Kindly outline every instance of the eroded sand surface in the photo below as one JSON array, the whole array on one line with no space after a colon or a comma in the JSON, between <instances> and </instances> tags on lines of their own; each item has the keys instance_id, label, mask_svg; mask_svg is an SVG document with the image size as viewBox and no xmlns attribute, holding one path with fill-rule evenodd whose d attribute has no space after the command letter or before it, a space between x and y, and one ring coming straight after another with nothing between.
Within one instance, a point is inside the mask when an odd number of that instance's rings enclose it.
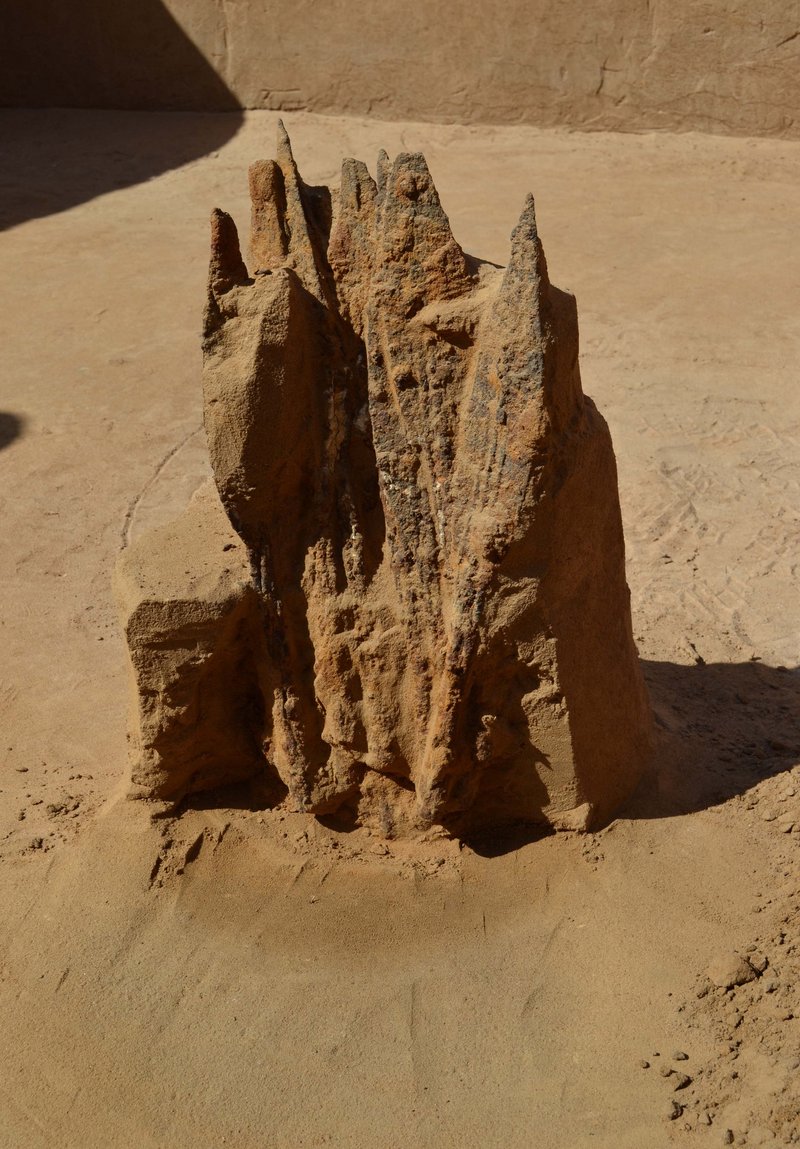
<instances>
[{"instance_id":1,"label":"eroded sand surface","mask_svg":"<svg viewBox=\"0 0 800 1149\"><path fill-rule=\"evenodd\" d=\"M467 249L502 264L525 193L532 189L553 280L578 295L583 383L608 418L617 451L635 629L661 733L655 774L611 827L593 837L387 848L365 833L338 835L299 816L248 810L249 795L228 794L229 808L188 811L179 822L151 826L139 807L113 801L124 769L128 670L109 589L114 556L131 537L177 512L208 471L200 425L199 336L212 205L247 219L246 164L272 151L274 116L251 113L232 139L221 117L77 113L1 113L8 222L2 244L0 426L2 661L0 668L0 1019L0 1145L18 1146L351 1146L644 1147L743 1144L800 1138L800 767L797 560L800 531L799 267L800 153L795 145L767 141L557 134L526 129L467 129L293 116L288 124L306 178L334 182L340 156L423 148L455 230ZM708 989L705 973L716 954L749 949L760 976L734 990ZM207 130L215 152L171 170Z\"/></svg>"}]
</instances>

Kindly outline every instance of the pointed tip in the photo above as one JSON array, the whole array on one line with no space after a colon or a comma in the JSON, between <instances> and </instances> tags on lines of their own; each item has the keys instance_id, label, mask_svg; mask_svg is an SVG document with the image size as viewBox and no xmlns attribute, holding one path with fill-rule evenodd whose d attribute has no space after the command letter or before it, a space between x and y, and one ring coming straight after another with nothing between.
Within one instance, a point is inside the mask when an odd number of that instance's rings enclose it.
<instances>
[{"instance_id":1,"label":"pointed tip","mask_svg":"<svg viewBox=\"0 0 800 1149\"><path fill-rule=\"evenodd\" d=\"M282 234L283 256L291 267L296 271L307 290L321 301L325 302L325 291L322 281L320 269L324 262L324 253L316 249L319 227L314 222L314 189L307 188L300 175L292 152L290 140L282 119L277 122L277 164L282 174L282 181L279 228Z\"/></svg>"},{"instance_id":2,"label":"pointed tip","mask_svg":"<svg viewBox=\"0 0 800 1149\"><path fill-rule=\"evenodd\" d=\"M440 220L446 220L429 168L423 154L419 152L413 153L400 153L388 169L386 175L386 193L400 205L408 205L419 201L430 205Z\"/></svg>"},{"instance_id":3,"label":"pointed tip","mask_svg":"<svg viewBox=\"0 0 800 1149\"><path fill-rule=\"evenodd\" d=\"M533 239L538 239L538 233L535 209L535 202L532 193L528 193L518 222L514 231L514 235L518 232L522 233L527 237Z\"/></svg>"},{"instance_id":4,"label":"pointed tip","mask_svg":"<svg viewBox=\"0 0 800 1149\"><path fill-rule=\"evenodd\" d=\"M520 218L511 235L511 256L508 269L511 274L513 268L535 268L535 274L546 282L548 281L546 261L538 230L533 196L529 193L526 198Z\"/></svg>"},{"instance_id":5,"label":"pointed tip","mask_svg":"<svg viewBox=\"0 0 800 1149\"><path fill-rule=\"evenodd\" d=\"M377 157L376 174L377 178L376 181L379 193L385 189L391 168L391 162L387 152L382 148Z\"/></svg>"},{"instance_id":6,"label":"pointed tip","mask_svg":"<svg viewBox=\"0 0 800 1149\"><path fill-rule=\"evenodd\" d=\"M342 180L353 180L360 163L361 162L352 157L343 157L341 165L341 170Z\"/></svg>"},{"instance_id":7,"label":"pointed tip","mask_svg":"<svg viewBox=\"0 0 800 1149\"><path fill-rule=\"evenodd\" d=\"M359 210L366 200L374 200L377 190L376 185L364 163L356 159L346 158L342 163L340 189L341 207Z\"/></svg>"},{"instance_id":8,"label":"pointed tip","mask_svg":"<svg viewBox=\"0 0 800 1149\"><path fill-rule=\"evenodd\" d=\"M518 222L511 234L511 247L510 258L503 277L501 295L507 301L513 301L513 306L527 308L531 316L536 316L535 324L539 336L541 326L539 314L542 301L546 300L549 287L549 276L543 247L538 233L533 196L529 194L526 198L524 206ZM527 298L532 290L533 303Z\"/></svg>"},{"instance_id":9,"label":"pointed tip","mask_svg":"<svg viewBox=\"0 0 800 1149\"><path fill-rule=\"evenodd\" d=\"M397 155L391 168L393 174L400 172L411 172L418 173L422 176L432 180L426 159L423 152L402 152Z\"/></svg>"},{"instance_id":10,"label":"pointed tip","mask_svg":"<svg viewBox=\"0 0 800 1149\"><path fill-rule=\"evenodd\" d=\"M282 119L279 118L277 124L277 155L279 163L287 162L294 166L294 159L289 136Z\"/></svg>"},{"instance_id":11,"label":"pointed tip","mask_svg":"<svg viewBox=\"0 0 800 1149\"><path fill-rule=\"evenodd\" d=\"M286 256L288 244L285 223L285 199L284 176L278 163L273 160L262 160L251 165L248 174L251 203L251 222L250 253L254 269L273 269L281 265Z\"/></svg>"},{"instance_id":12,"label":"pointed tip","mask_svg":"<svg viewBox=\"0 0 800 1149\"><path fill-rule=\"evenodd\" d=\"M231 216L218 207L213 207L210 218L212 259L215 255L220 255L226 250L228 237L231 229L236 230Z\"/></svg>"},{"instance_id":13,"label":"pointed tip","mask_svg":"<svg viewBox=\"0 0 800 1149\"><path fill-rule=\"evenodd\" d=\"M442 205L423 153L399 153L386 174L385 182L378 195L376 229L376 282L394 282L400 289L399 298L407 316L432 301L453 299L470 291L474 285L464 252L453 235L450 223Z\"/></svg>"},{"instance_id":14,"label":"pointed tip","mask_svg":"<svg viewBox=\"0 0 800 1149\"><path fill-rule=\"evenodd\" d=\"M249 279L246 267L241 256L238 234L235 222L229 214L215 207L211 214L210 284L213 291L227 291L234 285L247 283Z\"/></svg>"}]
</instances>

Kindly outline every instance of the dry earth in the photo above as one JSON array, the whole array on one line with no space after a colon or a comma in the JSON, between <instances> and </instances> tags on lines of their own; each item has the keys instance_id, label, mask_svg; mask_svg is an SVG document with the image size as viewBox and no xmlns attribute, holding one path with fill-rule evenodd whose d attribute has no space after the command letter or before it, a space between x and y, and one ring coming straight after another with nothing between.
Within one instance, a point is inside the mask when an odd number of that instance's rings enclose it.
<instances>
[{"instance_id":1,"label":"dry earth","mask_svg":"<svg viewBox=\"0 0 800 1149\"><path fill-rule=\"evenodd\" d=\"M532 188L553 281L577 293L581 323L583 384L609 420L617 451L635 629L658 721L660 745L651 777L613 825L595 836L387 847L364 832L340 836L297 815L259 811L256 793L228 793L225 808L189 809L178 819L152 826L139 806L118 800L125 759L127 669L109 586L114 557L132 536L178 511L208 471L200 424L199 333L212 205L247 218L246 163L272 151L273 115L217 116L7 112L0 114L4 156L1 307L0 466L2 624L0 798L0 1146L41 1147L350 1146L657 1149L661 1146L790 1143L800 1140L800 747L798 644L800 265L800 152L795 144L696 137L577 136L519 128L452 128L293 116L288 125L307 178L334 181L340 156L423 147L459 240L480 256L502 262L526 191ZM751 963L728 976L723 959L735 950Z\"/></svg>"}]
</instances>

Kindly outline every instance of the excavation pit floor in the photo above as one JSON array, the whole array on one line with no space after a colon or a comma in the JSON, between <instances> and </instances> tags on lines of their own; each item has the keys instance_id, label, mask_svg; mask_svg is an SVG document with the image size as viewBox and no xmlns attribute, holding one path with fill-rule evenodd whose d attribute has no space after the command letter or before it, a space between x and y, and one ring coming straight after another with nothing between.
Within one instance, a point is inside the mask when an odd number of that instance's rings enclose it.
<instances>
[{"instance_id":1,"label":"excavation pit floor","mask_svg":"<svg viewBox=\"0 0 800 1149\"><path fill-rule=\"evenodd\" d=\"M612 825L591 836L388 845L365 833L337 834L297 814L254 810L242 794L156 824L123 797L129 674L109 583L117 553L135 536L177 514L209 472L201 424L200 339L211 207L224 207L247 232L247 164L274 153L276 115L0 111L4 166L0 189L0 325L5 368L0 379L1 630L0 742L0 1147L219 1147L250 1149L329 1146L659 1149L668 1146L800 1142L800 599L800 307L800 146L783 142L688 135L618 135L394 123L294 114L284 117L305 179L336 184L341 157L354 154L373 169L378 151L424 150L456 237L467 251L502 264L527 191L533 192L552 281L578 297L583 385L608 420L616 448L636 637L656 717L659 741L652 772ZM709 983L706 971L732 950L751 955L754 979L730 990Z\"/></svg>"}]
</instances>

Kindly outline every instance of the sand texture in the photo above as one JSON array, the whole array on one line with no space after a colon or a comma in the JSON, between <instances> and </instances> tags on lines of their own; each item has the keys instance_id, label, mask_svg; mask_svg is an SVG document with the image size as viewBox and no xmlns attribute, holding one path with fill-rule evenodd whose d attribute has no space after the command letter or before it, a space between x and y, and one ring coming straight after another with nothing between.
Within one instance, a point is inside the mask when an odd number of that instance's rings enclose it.
<instances>
[{"instance_id":1,"label":"sand texture","mask_svg":"<svg viewBox=\"0 0 800 1149\"><path fill-rule=\"evenodd\" d=\"M165 599L193 578L199 630L235 606L249 571L221 509L215 530L228 570L210 563L190 517L208 496L209 465L198 396L210 208L217 203L242 221L250 210L247 163L272 151L275 117L2 112L7 158L3 190L0 429L2 639L0 779L0 1145L5 1149L135 1149L353 1147L620 1149L796 1143L800 1137L800 761L797 586L800 401L798 397L800 157L794 144L770 141L562 134L524 128L478 129L289 116L297 163L309 185L338 184L341 156L422 151L463 251L508 267L510 228L531 188L551 279L575 295L581 320L580 377L606 418L616 448L633 626L657 728L652 768L614 820L600 833L446 836L387 842L367 825L349 831L279 808L243 781L151 821L145 803L123 799L129 674L110 581L122 549L136 578L136 542L155 529L186 556Z\"/></svg>"}]
</instances>

